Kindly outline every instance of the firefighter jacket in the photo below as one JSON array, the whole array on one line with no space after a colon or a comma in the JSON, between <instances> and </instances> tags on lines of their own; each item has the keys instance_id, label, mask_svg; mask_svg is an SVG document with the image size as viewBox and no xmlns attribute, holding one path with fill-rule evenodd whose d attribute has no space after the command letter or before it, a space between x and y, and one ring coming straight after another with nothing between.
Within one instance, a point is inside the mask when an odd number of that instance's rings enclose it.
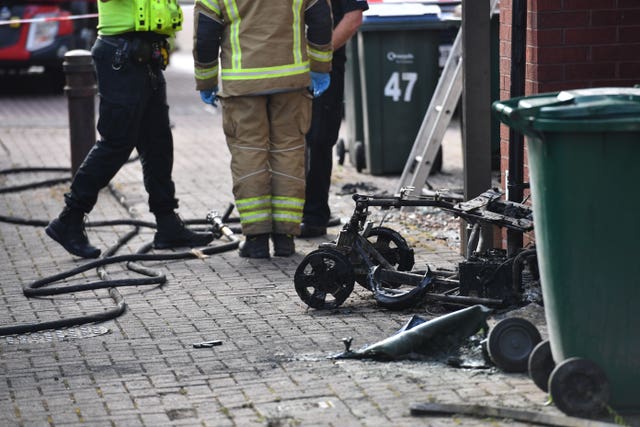
<instances>
[{"instance_id":1,"label":"firefighter jacket","mask_svg":"<svg viewBox=\"0 0 640 427\"><path fill-rule=\"evenodd\" d=\"M310 86L309 71L329 72L331 68L332 52L331 40L332 24L329 0L196 0L194 11L194 54L196 90L210 89L222 82L221 96L235 96L277 93Z\"/></svg>"}]
</instances>

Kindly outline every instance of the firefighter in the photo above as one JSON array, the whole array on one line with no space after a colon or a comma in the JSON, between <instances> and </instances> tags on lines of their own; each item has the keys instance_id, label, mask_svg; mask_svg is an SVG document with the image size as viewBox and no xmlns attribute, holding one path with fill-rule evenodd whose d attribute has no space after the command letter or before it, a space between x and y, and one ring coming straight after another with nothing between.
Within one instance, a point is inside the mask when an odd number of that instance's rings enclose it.
<instances>
[{"instance_id":1,"label":"firefighter","mask_svg":"<svg viewBox=\"0 0 640 427\"><path fill-rule=\"evenodd\" d=\"M305 187L304 157L305 135L310 125L312 98L322 93L330 84L332 20L329 0L196 0L194 12L194 55L196 86L204 102L215 104L218 98L222 106L223 128L230 153L234 196L245 240L239 247L240 257L265 258L270 257L269 240L273 241L275 256L289 256L295 253L294 237L300 233ZM221 91L218 91L218 76L221 82Z\"/></svg>"},{"instance_id":2,"label":"firefighter","mask_svg":"<svg viewBox=\"0 0 640 427\"><path fill-rule=\"evenodd\" d=\"M58 217L51 221L45 232L72 254L85 258L97 258L101 250L90 244L84 228L84 216L94 208L100 190L106 186L128 159L135 147L140 157L150 211L155 215L157 227L153 243L155 248L161 249L184 246L204 246L213 239L212 233L198 233L188 229L175 211L178 207L172 175L173 159L173 142L169 119L165 80L162 72L167 62L167 38L181 28L182 12L176 0L159 3L151 0L100 0L98 4L99 18L97 39L92 49L92 55L96 68L100 101L97 128L101 137L90 151L73 178L69 192L65 194L65 207Z\"/></svg>"}]
</instances>

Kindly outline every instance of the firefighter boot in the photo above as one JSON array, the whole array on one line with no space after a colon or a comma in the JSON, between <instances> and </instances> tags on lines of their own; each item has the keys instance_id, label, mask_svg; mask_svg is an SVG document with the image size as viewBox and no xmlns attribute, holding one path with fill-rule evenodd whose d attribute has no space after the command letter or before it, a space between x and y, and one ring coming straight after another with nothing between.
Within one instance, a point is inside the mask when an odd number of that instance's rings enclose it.
<instances>
[{"instance_id":1,"label":"firefighter boot","mask_svg":"<svg viewBox=\"0 0 640 427\"><path fill-rule=\"evenodd\" d=\"M244 242L241 242L239 248L239 256L247 258L269 258L269 234L258 234L256 235L247 235Z\"/></svg>"},{"instance_id":2,"label":"firefighter boot","mask_svg":"<svg viewBox=\"0 0 640 427\"><path fill-rule=\"evenodd\" d=\"M294 238L292 235L286 234L275 233L271 235L274 245L274 256L287 257L293 255L295 252L295 247Z\"/></svg>"},{"instance_id":3,"label":"firefighter boot","mask_svg":"<svg viewBox=\"0 0 640 427\"><path fill-rule=\"evenodd\" d=\"M58 217L52 220L45 229L46 234L61 245L71 254L84 258L96 258L100 256L101 250L90 244L84 226L84 218L85 214L81 210L65 207Z\"/></svg>"},{"instance_id":4,"label":"firefighter boot","mask_svg":"<svg viewBox=\"0 0 640 427\"><path fill-rule=\"evenodd\" d=\"M166 249L178 247L194 247L205 246L213 240L213 234L206 232L194 232L188 228L178 214L174 212L156 215L157 230L154 237L153 246L156 249Z\"/></svg>"}]
</instances>

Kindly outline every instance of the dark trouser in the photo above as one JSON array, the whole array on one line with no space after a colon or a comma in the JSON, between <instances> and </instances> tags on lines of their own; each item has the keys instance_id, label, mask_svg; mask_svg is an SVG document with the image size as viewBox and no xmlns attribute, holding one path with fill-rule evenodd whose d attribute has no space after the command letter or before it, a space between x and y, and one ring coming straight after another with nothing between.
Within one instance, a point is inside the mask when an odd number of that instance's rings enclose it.
<instances>
[{"instance_id":1,"label":"dark trouser","mask_svg":"<svg viewBox=\"0 0 640 427\"><path fill-rule=\"evenodd\" d=\"M313 100L312 118L311 127L306 137L307 149L307 164L305 202L303 214L303 222L310 225L319 226L326 226L331 214L328 202L332 168L332 159L333 147L337 141L343 113L344 86L344 64L334 62L331 73L331 80L329 88L319 97Z\"/></svg>"},{"instance_id":2,"label":"dark trouser","mask_svg":"<svg viewBox=\"0 0 640 427\"><path fill-rule=\"evenodd\" d=\"M145 188L149 196L148 202L150 211L156 214L168 213L177 208L179 202L175 198L175 187L172 180L173 146L166 95L166 83L159 64L137 64L130 60L124 60L120 69L114 69L114 56L117 50L117 39L108 37L107 41L97 40L92 50L92 54L96 68L100 98L98 131L101 136L82 163L73 179L70 192L64 195L68 207L89 213L96 203L99 191L106 186L128 159L135 147L139 155L142 165Z\"/></svg>"}]
</instances>

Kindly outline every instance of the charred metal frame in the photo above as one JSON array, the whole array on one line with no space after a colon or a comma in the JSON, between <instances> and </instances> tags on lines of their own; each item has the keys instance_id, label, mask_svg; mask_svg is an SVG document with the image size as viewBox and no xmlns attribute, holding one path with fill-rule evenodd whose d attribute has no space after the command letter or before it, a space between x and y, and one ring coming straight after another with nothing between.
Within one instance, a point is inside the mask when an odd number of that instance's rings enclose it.
<instances>
[{"instance_id":1,"label":"charred metal frame","mask_svg":"<svg viewBox=\"0 0 640 427\"><path fill-rule=\"evenodd\" d=\"M535 257L535 250L524 251L512 257L495 250L490 253L477 254L476 250L483 225L497 226L520 232L533 230L532 210L529 206L501 199L502 193L495 189L488 190L471 200L464 202L461 195L441 191L427 196L410 196L410 189L403 189L398 197L372 196L354 194L353 198L356 205L352 215L339 234L337 241L320 245L319 249L310 253L299 266L294 279L298 293L309 306L316 308L334 308L342 303L354 288L350 274L364 287L374 292L375 299L383 308L402 309L416 304L424 299L460 305L484 304L491 306L502 306L512 304L520 298L523 262L531 257ZM374 228L372 222L368 220L370 206L384 209L408 207L437 207L463 219L473 226L467 253L468 257L459 266L459 272L431 270L423 271L410 271L414 265L413 252L399 234L390 229L382 227ZM327 274L326 267L318 257L330 257L332 263L340 263L342 272ZM487 290L487 285L500 271L499 289ZM383 244L374 244L368 239L374 235L382 235ZM336 297L333 303L325 304L327 293ZM412 290L397 290L401 285L409 285ZM390 241L399 246L392 250L387 247ZM303 272L310 267L314 270L310 273ZM335 279L335 286L327 282ZM312 276L317 274L323 274L322 278ZM313 292L304 289L312 288Z\"/></svg>"}]
</instances>

